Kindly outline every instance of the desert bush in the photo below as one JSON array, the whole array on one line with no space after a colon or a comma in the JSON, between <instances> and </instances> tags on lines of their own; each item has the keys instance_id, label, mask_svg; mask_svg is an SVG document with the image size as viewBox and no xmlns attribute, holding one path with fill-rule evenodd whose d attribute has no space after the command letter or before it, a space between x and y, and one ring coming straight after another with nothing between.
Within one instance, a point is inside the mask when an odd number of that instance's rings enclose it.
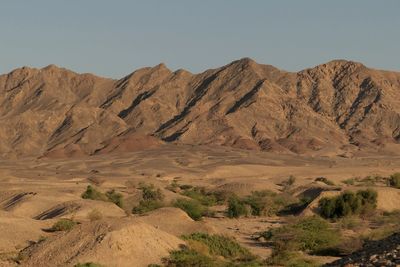
<instances>
[{"instance_id":1,"label":"desert bush","mask_svg":"<svg viewBox=\"0 0 400 267\"><path fill-rule=\"evenodd\" d=\"M97 189L90 185L88 185L86 191L80 196L84 199L99 200L104 201L108 201L108 199L105 194L97 190Z\"/></svg>"},{"instance_id":2,"label":"desert bush","mask_svg":"<svg viewBox=\"0 0 400 267\"><path fill-rule=\"evenodd\" d=\"M139 203L139 205L133 208L132 212L136 214L142 214L163 207L164 205L163 201L165 197L164 195L159 188L154 188L156 187L152 184L149 185L141 183L139 188L142 190L142 199Z\"/></svg>"},{"instance_id":3,"label":"desert bush","mask_svg":"<svg viewBox=\"0 0 400 267\"><path fill-rule=\"evenodd\" d=\"M88 214L87 216L90 221L102 220L101 219L103 218L103 214L98 210L96 209L92 209Z\"/></svg>"},{"instance_id":4,"label":"desert bush","mask_svg":"<svg viewBox=\"0 0 400 267\"><path fill-rule=\"evenodd\" d=\"M182 237L188 245L182 246L180 250L176 250L171 252L169 257L163 259L164 266L177 267L185 267L189 266L204 267L258 267L262 266L256 257L232 239L221 235L211 235L204 233L195 233Z\"/></svg>"},{"instance_id":5,"label":"desert bush","mask_svg":"<svg viewBox=\"0 0 400 267\"><path fill-rule=\"evenodd\" d=\"M393 187L398 188L400 189L400 173L394 173L396 174L392 174L389 178L389 185Z\"/></svg>"},{"instance_id":6,"label":"desert bush","mask_svg":"<svg viewBox=\"0 0 400 267\"><path fill-rule=\"evenodd\" d=\"M163 259L165 266L170 267L182 267L191 266L196 267L194 266L203 267L208 267L217 266L216 262L217 261L206 255L204 255L192 249L186 248L184 248L180 250L175 250L171 252L169 257Z\"/></svg>"},{"instance_id":7,"label":"desert bush","mask_svg":"<svg viewBox=\"0 0 400 267\"><path fill-rule=\"evenodd\" d=\"M123 204L123 198L122 194L118 193L113 189L108 191L107 190L106 194L105 194L109 201L112 202L118 206L122 208Z\"/></svg>"},{"instance_id":8,"label":"desert bush","mask_svg":"<svg viewBox=\"0 0 400 267\"><path fill-rule=\"evenodd\" d=\"M230 218L236 218L249 215L250 212L244 201L242 201L239 197L235 196L231 196L228 202L227 212L227 216Z\"/></svg>"},{"instance_id":9,"label":"desert bush","mask_svg":"<svg viewBox=\"0 0 400 267\"><path fill-rule=\"evenodd\" d=\"M112 202L118 206L121 207L123 206L123 198L122 194L118 193L113 189L110 190L105 193L103 193L98 190L92 186L88 184L86 191L80 196L84 199L98 200L103 201Z\"/></svg>"},{"instance_id":10,"label":"desert bush","mask_svg":"<svg viewBox=\"0 0 400 267\"><path fill-rule=\"evenodd\" d=\"M273 242L274 249L276 253L280 253L282 251L299 251L299 250L313 253L317 253L321 251L326 250L335 246L340 242L340 235L338 231L331 228L327 221L317 216L313 216L311 217L303 218L296 222L290 223L279 228L269 230L265 235L265 237Z\"/></svg>"},{"instance_id":11,"label":"desert bush","mask_svg":"<svg viewBox=\"0 0 400 267\"><path fill-rule=\"evenodd\" d=\"M55 222L51 228L52 231L68 231L72 229L76 224L77 223L70 219L60 219L56 223Z\"/></svg>"},{"instance_id":12,"label":"desert bush","mask_svg":"<svg viewBox=\"0 0 400 267\"><path fill-rule=\"evenodd\" d=\"M218 204L218 201L215 195L211 193L206 191L207 190L203 187L192 187L192 188L184 190L184 192L182 194L198 201L203 205L208 206L213 206Z\"/></svg>"},{"instance_id":13,"label":"desert bush","mask_svg":"<svg viewBox=\"0 0 400 267\"><path fill-rule=\"evenodd\" d=\"M280 211L289 205L296 202L295 198L292 197L286 193L280 194L267 190L261 191L255 191L249 196L245 197L245 203L251 207L251 214L255 216L269 216L276 215Z\"/></svg>"},{"instance_id":14,"label":"desert bush","mask_svg":"<svg viewBox=\"0 0 400 267\"><path fill-rule=\"evenodd\" d=\"M162 201L164 198L165 197L161 190L158 188L154 188L156 187L152 184L146 184L142 183L141 185L140 183L139 189L142 190L142 196L143 200L148 201L148 200L155 201Z\"/></svg>"},{"instance_id":15,"label":"desert bush","mask_svg":"<svg viewBox=\"0 0 400 267\"><path fill-rule=\"evenodd\" d=\"M132 209L132 213L137 214L142 214L148 212L164 207L164 203L162 201L150 200L142 200L138 203L140 204Z\"/></svg>"},{"instance_id":16,"label":"desert bush","mask_svg":"<svg viewBox=\"0 0 400 267\"><path fill-rule=\"evenodd\" d=\"M304 258L304 256L300 254L302 253L290 251L274 251L271 256L271 257L267 259L267 264L270 265L275 266L296 267L316 267L321 265L317 263L313 260Z\"/></svg>"},{"instance_id":17,"label":"desert bush","mask_svg":"<svg viewBox=\"0 0 400 267\"><path fill-rule=\"evenodd\" d=\"M261 191L255 191L251 193L251 195L241 198L234 196L229 199L228 204L227 213L228 217L236 217L245 216L250 214L254 216L270 216L275 215L284 210L290 205L294 204L297 200L293 197L286 193L278 194L274 192L267 190Z\"/></svg>"},{"instance_id":18,"label":"desert bush","mask_svg":"<svg viewBox=\"0 0 400 267\"><path fill-rule=\"evenodd\" d=\"M354 185L355 183L355 179L354 178L351 178L344 180L341 182L347 185Z\"/></svg>"},{"instance_id":19,"label":"desert bush","mask_svg":"<svg viewBox=\"0 0 400 267\"><path fill-rule=\"evenodd\" d=\"M183 236L183 240L191 240L199 242L205 245L208 249L211 255L221 256L227 259L232 259L242 261L250 261L256 259L247 249L242 247L241 245L231 238L221 235L210 235L206 233L194 233L187 236Z\"/></svg>"},{"instance_id":20,"label":"desert bush","mask_svg":"<svg viewBox=\"0 0 400 267\"><path fill-rule=\"evenodd\" d=\"M377 192L372 190L368 189L366 190L360 190L356 193L348 191L343 193L338 196L329 198L327 197L321 199L318 206L321 216L328 218L339 218L347 216L354 214L358 214L365 213L372 210L376 208L377 198Z\"/></svg>"},{"instance_id":21,"label":"desert bush","mask_svg":"<svg viewBox=\"0 0 400 267\"><path fill-rule=\"evenodd\" d=\"M207 213L207 207L203 206L200 202L194 199L177 199L173 204L173 206L181 209L187 213L193 220L199 220L201 219L203 215Z\"/></svg>"}]
</instances>

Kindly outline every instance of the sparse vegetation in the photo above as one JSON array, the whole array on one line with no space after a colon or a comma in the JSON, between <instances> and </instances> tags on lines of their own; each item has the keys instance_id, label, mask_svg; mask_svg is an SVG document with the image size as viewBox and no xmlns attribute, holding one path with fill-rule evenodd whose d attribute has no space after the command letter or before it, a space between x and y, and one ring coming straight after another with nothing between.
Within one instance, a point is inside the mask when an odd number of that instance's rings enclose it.
<instances>
[{"instance_id":1,"label":"sparse vegetation","mask_svg":"<svg viewBox=\"0 0 400 267\"><path fill-rule=\"evenodd\" d=\"M86 191L80 196L84 199L89 199L103 201L107 201L112 202L118 206L121 207L123 206L123 198L122 194L118 193L113 189L109 190L105 194L101 192L92 186L88 184Z\"/></svg>"},{"instance_id":2,"label":"sparse vegetation","mask_svg":"<svg viewBox=\"0 0 400 267\"><path fill-rule=\"evenodd\" d=\"M86 191L80 196L84 199L98 200L103 201L108 201L108 199L105 194L104 194L91 185L88 185Z\"/></svg>"},{"instance_id":3,"label":"sparse vegetation","mask_svg":"<svg viewBox=\"0 0 400 267\"><path fill-rule=\"evenodd\" d=\"M297 202L296 199L285 193L280 194L267 190L261 191L255 191L250 195L246 197L242 198L236 196L230 197L228 204L227 213L228 217L235 218L248 215L259 216L271 216L277 214L288 206Z\"/></svg>"},{"instance_id":4,"label":"sparse vegetation","mask_svg":"<svg viewBox=\"0 0 400 267\"><path fill-rule=\"evenodd\" d=\"M152 184L146 185L148 184L140 184L140 187L139 187L142 191L142 199L139 203L139 205L133 208L132 212L136 214L142 214L163 207L164 205L163 201L165 197L164 195L159 188L154 188L156 187Z\"/></svg>"},{"instance_id":5,"label":"sparse vegetation","mask_svg":"<svg viewBox=\"0 0 400 267\"><path fill-rule=\"evenodd\" d=\"M298 251L305 251L314 254L318 254L339 244L340 240L340 233L336 230L332 229L327 221L317 216L304 218L275 229L271 229L264 233L262 233L265 238L273 242L274 250L275 255L283 255L287 253Z\"/></svg>"},{"instance_id":6,"label":"sparse vegetation","mask_svg":"<svg viewBox=\"0 0 400 267\"><path fill-rule=\"evenodd\" d=\"M205 188L203 187L191 187L193 188L185 189L182 193L182 195L189 197L198 201L203 205L208 206L214 206L224 201L224 199L218 199L218 195L211 192L207 192Z\"/></svg>"},{"instance_id":7,"label":"sparse vegetation","mask_svg":"<svg viewBox=\"0 0 400 267\"><path fill-rule=\"evenodd\" d=\"M108 191L107 191L105 195L106 195L107 199L111 202L112 202L118 206L122 208L123 206L123 198L122 194L118 193L113 189Z\"/></svg>"},{"instance_id":8,"label":"sparse vegetation","mask_svg":"<svg viewBox=\"0 0 400 267\"><path fill-rule=\"evenodd\" d=\"M323 217L332 219L339 218L355 214L361 214L375 209L377 201L377 192L369 189L365 190L360 190L356 193L348 191L343 193L338 196L329 198L326 197L321 199L319 202L319 212Z\"/></svg>"},{"instance_id":9,"label":"sparse vegetation","mask_svg":"<svg viewBox=\"0 0 400 267\"><path fill-rule=\"evenodd\" d=\"M150 200L155 201L161 201L164 199L164 195L160 189L155 187L153 184L146 184L142 183L139 187L142 191L142 196L143 200L148 201Z\"/></svg>"},{"instance_id":10,"label":"sparse vegetation","mask_svg":"<svg viewBox=\"0 0 400 267\"><path fill-rule=\"evenodd\" d=\"M389 179L389 185L396 188L400 189L400 173L395 173L391 175Z\"/></svg>"},{"instance_id":11,"label":"sparse vegetation","mask_svg":"<svg viewBox=\"0 0 400 267\"><path fill-rule=\"evenodd\" d=\"M253 267L261 266L257 258L246 249L241 246L233 239L220 235L211 235L204 233L194 233L190 235L181 237L187 242L188 246L183 246L180 250L172 251L169 257L164 260L165 266L177 266L184 267L188 266L211 267L226 267L230 266Z\"/></svg>"},{"instance_id":12,"label":"sparse vegetation","mask_svg":"<svg viewBox=\"0 0 400 267\"><path fill-rule=\"evenodd\" d=\"M61 219L57 221L51 228L52 231L68 231L72 229L77 223L70 219Z\"/></svg>"},{"instance_id":13,"label":"sparse vegetation","mask_svg":"<svg viewBox=\"0 0 400 267\"><path fill-rule=\"evenodd\" d=\"M191 266L208 267L217 266L216 262L217 261L206 255L200 253L193 249L190 249L186 247L184 247L180 250L176 250L171 252L169 258L165 258L164 260L165 266L170 267L180 267Z\"/></svg>"},{"instance_id":14,"label":"sparse vegetation","mask_svg":"<svg viewBox=\"0 0 400 267\"><path fill-rule=\"evenodd\" d=\"M267 264L270 265L276 266L295 267L316 267L321 265L315 262L315 261L310 259L306 259L301 253L292 251L274 251L270 258L267 259Z\"/></svg>"},{"instance_id":15,"label":"sparse vegetation","mask_svg":"<svg viewBox=\"0 0 400 267\"><path fill-rule=\"evenodd\" d=\"M284 181L283 181L281 185L283 186L283 191L287 191L288 190L293 186L296 181L296 177L292 175L291 175Z\"/></svg>"},{"instance_id":16,"label":"sparse vegetation","mask_svg":"<svg viewBox=\"0 0 400 267\"><path fill-rule=\"evenodd\" d=\"M396 210L398 211L389 212L385 212L379 215L376 215L370 218L370 220L376 227L371 231L367 234L363 236L363 239L368 240L377 240L382 239L396 232L400 232L400 223L399 225L400 217L400 210Z\"/></svg>"},{"instance_id":17,"label":"sparse vegetation","mask_svg":"<svg viewBox=\"0 0 400 267\"><path fill-rule=\"evenodd\" d=\"M347 185L354 185L355 183L355 178L350 178L348 179L344 180L341 182Z\"/></svg>"},{"instance_id":18,"label":"sparse vegetation","mask_svg":"<svg viewBox=\"0 0 400 267\"><path fill-rule=\"evenodd\" d=\"M221 256L227 259L231 259L245 262L246 261L250 261L256 258L245 248L244 248L231 238L221 235L210 235L206 233L194 233L187 236L183 236L183 239L193 241L199 242L205 245L208 248L210 255Z\"/></svg>"},{"instance_id":19,"label":"sparse vegetation","mask_svg":"<svg viewBox=\"0 0 400 267\"><path fill-rule=\"evenodd\" d=\"M236 196L233 196L228 200L227 216L231 218L236 218L249 215L250 212L248 207L240 198Z\"/></svg>"},{"instance_id":20,"label":"sparse vegetation","mask_svg":"<svg viewBox=\"0 0 400 267\"><path fill-rule=\"evenodd\" d=\"M201 220L202 216L204 216L207 212L207 207L203 206L199 201L192 199L177 199L173 204L173 206L181 209L187 213L193 220Z\"/></svg>"}]
</instances>

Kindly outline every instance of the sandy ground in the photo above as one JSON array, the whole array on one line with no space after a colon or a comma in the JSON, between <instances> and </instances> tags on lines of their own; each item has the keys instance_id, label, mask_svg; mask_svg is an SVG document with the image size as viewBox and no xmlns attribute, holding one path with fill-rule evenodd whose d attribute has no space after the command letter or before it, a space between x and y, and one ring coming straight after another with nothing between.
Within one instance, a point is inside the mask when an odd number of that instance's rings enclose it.
<instances>
[{"instance_id":1,"label":"sandy ground","mask_svg":"<svg viewBox=\"0 0 400 267\"><path fill-rule=\"evenodd\" d=\"M133 196L138 193L135 187L140 182L150 182L163 189L175 178L181 184L188 184L205 186L211 188L225 188L244 195L256 190L267 189L278 191L280 183L291 175L296 176L296 186L306 188L318 177L323 176L339 185L344 186L341 181L354 177L363 177L369 175L389 175L395 172L400 172L400 157L387 156L346 158L312 157L274 154L221 147L201 147L168 145L153 149L131 153L102 155L82 158L54 159L45 158L37 159L0 160L0 267L12 263L4 261L32 242L54 234L43 231L61 217L73 218L84 223L87 219L88 213L94 209L101 211L104 217L115 220L126 220L127 212L111 203L81 199L81 195L90 181L96 183L104 190L113 188L121 192L126 196ZM247 218L239 219L217 218L206 218L201 222L197 223L175 209L167 208L146 217L128 216L133 224L138 223L148 225L147 231L149 235L161 231L159 235L168 239L169 235L178 237L182 234L198 231L205 231L230 235L234 237L254 253L264 258L271 254L270 248L261 246L251 237L258 232L281 224L280 218ZM400 200L400 190L383 187L376 187L380 196L378 207L385 207L389 209L396 209ZM166 191L166 197L172 199L176 197L172 192ZM129 228L121 231L135 232ZM164 218L171 223L162 222ZM173 247L179 242L175 241Z\"/></svg>"}]
</instances>

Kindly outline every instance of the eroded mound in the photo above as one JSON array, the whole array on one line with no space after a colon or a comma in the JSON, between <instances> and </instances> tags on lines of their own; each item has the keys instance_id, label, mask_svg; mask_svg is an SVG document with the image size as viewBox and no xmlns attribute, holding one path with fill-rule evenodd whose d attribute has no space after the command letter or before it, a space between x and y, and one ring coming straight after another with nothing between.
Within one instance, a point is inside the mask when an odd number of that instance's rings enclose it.
<instances>
[{"instance_id":1,"label":"eroded mound","mask_svg":"<svg viewBox=\"0 0 400 267\"><path fill-rule=\"evenodd\" d=\"M21 252L21 258L23 258L22 266L70 266L77 263L94 262L108 266L147 266L148 264L160 262L161 258L168 256L170 251L178 248L183 241L174 236L167 233L145 223L134 222L128 218L123 220L112 220L100 221L93 223L85 223L78 225L68 232L61 233L29 247Z\"/></svg>"}]
</instances>

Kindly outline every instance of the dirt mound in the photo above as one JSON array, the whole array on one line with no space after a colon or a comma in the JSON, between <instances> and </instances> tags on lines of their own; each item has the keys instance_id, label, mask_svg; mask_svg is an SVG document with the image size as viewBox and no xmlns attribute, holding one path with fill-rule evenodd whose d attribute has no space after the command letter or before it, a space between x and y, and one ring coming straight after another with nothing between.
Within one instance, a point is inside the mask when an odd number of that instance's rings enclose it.
<instances>
[{"instance_id":1,"label":"dirt mound","mask_svg":"<svg viewBox=\"0 0 400 267\"><path fill-rule=\"evenodd\" d=\"M47 234L41 230L47 228L51 226L51 222L41 221L34 220L29 218L14 216L8 212L0 211L0 254L12 253L17 251L28 245L32 241L36 241L42 236Z\"/></svg>"},{"instance_id":2,"label":"dirt mound","mask_svg":"<svg viewBox=\"0 0 400 267\"><path fill-rule=\"evenodd\" d=\"M104 217L125 217L126 215L124 211L113 203L109 202L89 200L77 200L75 201L70 201L58 204L43 212L33 217L34 219L41 220L51 219L64 217L68 218L72 217L77 220L87 220L90 213L94 210L100 214Z\"/></svg>"},{"instance_id":3,"label":"dirt mound","mask_svg":"<svg viewBox=\"0 0 400 267\"><path fill-rule=\"evenodd\" d=\"M349 154L359 150L370 153L385 151L398 154L400 137L400 73L370 69L359 63L349 61L337 60L295 73L282 71L268 65L258 64L247 57L219 68L196 74L181 70L172 73L163 63L151 68L142 68L119 80L106 79L87 74L79 74L53 65L42 69L22 68L0 76L0 136L0 157L32 156L63 157L78 157L100 153L135 151L160 145L162 141L195 145L222 145L245 149L270 151L285 154Z\"/></svg>"},{"instance_id":4,"label":"dirt mound","mask_svg":"<svg viewBox=\"0 0 400 267\"><path fill-rule=\"evenodd\" d=\"M123 220L113 220L101 221L94 223L86 223L76 226L71 231L50 237L46 240L33 245L21 252L23 257L27 259L22 262L22 266L71 266L79 262L94 262L108 266L146 266L152 263L159 263L161 258L169 255L169 251L178 248L183 241L152 226L143 223L133 222L128 219Z\"/></svg>"},{"instance_id":5,"label":"dirt mound","mask_svg":"<svg viewBox=\"0 0 400 267\"><path fill-rule=\"evenodd\" d=\"M168 207L162 208L149 213L143 216L137 217L135 220L149 224L168 233L178 236L195 232L203 232L214 233L215 231L213 228L200 221L193 221L185 212L180 209Z\"/></svg>"}]
</instances>

